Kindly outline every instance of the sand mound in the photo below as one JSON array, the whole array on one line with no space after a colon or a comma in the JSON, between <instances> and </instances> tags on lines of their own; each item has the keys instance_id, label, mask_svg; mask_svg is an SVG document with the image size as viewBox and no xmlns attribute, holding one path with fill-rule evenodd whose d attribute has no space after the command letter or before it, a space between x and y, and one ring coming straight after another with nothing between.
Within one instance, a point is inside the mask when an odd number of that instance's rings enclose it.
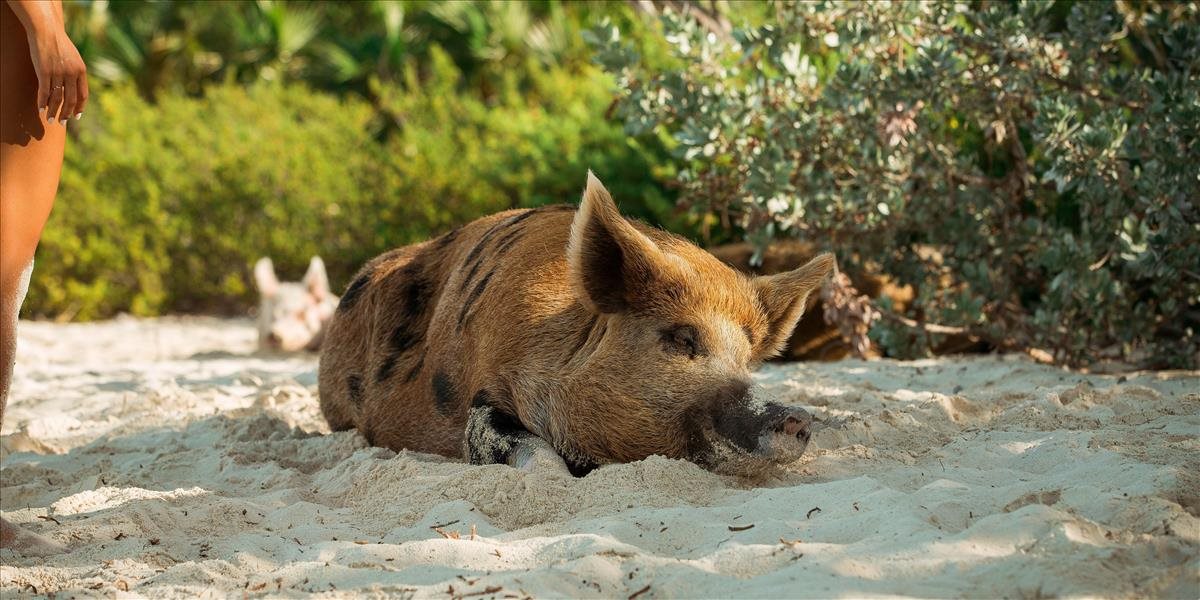
<instances>
[{"instance_id":1,"label":"sand mound","mask_svg":"<svg viewBox=\"0 0 1200 600\"><path fill-rule=\"evenodd\" d=\"M255 354L252 323L205 319L120 320L92 325L23 324L19 368L4 430L0 504L6 517L74 548L72 553L42 560L0 552L0 593L112 596L115 591L151 597L304 594L441 597L708 597L957 596L998 597L1105 596L1200 597L1200 373L1142 373L1125 376L1086 376L1006 357L895 362L771 365L758 380L785 402L806 406L822 421L809 453L778 478L756 486L701 470L690 463L659 458L602 468L582 479L496 466L475 467L429 455L370 448L354 433L327 434L316 404L316 358Z\"/></svg>"}]
</instances>

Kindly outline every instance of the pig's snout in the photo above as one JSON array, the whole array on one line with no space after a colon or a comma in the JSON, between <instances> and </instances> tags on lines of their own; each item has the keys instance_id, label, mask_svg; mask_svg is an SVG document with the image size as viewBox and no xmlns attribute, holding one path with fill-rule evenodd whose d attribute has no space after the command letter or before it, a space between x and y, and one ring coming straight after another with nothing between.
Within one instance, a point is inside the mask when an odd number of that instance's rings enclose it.
<instances>
[{"instance_id":1,"label":"pig's snout","mask_svg":"<svg viewBox=\"0 0 1200 600\"><path fill-rule=\"evenodd\" d=\"M803 454L812 435L813 416L803 409L771 402L755 402L750 385L741 388L735 396L736 400L718 403L713 421L716 434L740 450L774 462L792 462Z\"/></svg>"},{"instance_id":2,"label":"pig's snout","mask_svg":"<svg viewBox=\"0 0 1200 600\"><path fill-rule=\"evenodd\" d=\"M797 459L803 454L812 435L813 418L808 412L800 408L778 406L775 411L778 416L774 418L771 429L760 436L758 453L774 461L781 462L789 462Z\"/></svg>"},{"instance_id":3,"label":"pig's snout","mask_svg":"<svg viewBox=\"0 0 1200 600\"><path fill-rule=\"evenodd\" d=\"M282 346L282 338L276 333L272 331L266 336L266 340L268 345L273 348L278 348Z\"/></svg>"},{"instance_id":4,"label":"pig's snout","mask_svg":"<svg viewBox=\"0 0 1200 600\"><path fill-rule=\"evenodd\" d=\"M788 436L793 436L807 444L811 436L811 430L813 419L811 415L805 410L797 408L791 408L782 423L777 427L776 431L781 432Z\"/></svg>"}]
</instances>

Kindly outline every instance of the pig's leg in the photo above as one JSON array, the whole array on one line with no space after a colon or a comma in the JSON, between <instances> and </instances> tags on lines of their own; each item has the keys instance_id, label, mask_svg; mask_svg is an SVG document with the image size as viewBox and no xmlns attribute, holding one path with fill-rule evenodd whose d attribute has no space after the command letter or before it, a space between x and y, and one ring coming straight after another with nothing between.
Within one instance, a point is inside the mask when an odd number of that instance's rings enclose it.
<instances>
[{"instance_id":1,"label":"pig's leg","mask_svg":"<svg viewBox=\"0 0 1200 600\"><path fill-rule=\"evenodd\" d=\"M464 454L471 464L506 464L525 471L549 469L569 474L568 466L549 443L527 430L514 418L487 404L477 403L471 407L464 438Z\"/></svg>"},{"instance_id":2,"label":"pig's leg","mask_svg":"<svg viewBox=\"0 0 1200 600\"><path fill-rule=\"evenodd\" d=\"M518 469L531 472L535 470L541 470L548 469L558 471L570 475L570 470L564 460L549 443L539 437L531 435L520 440L510 455L508 464Z\"/></svg>"}]
</instances>

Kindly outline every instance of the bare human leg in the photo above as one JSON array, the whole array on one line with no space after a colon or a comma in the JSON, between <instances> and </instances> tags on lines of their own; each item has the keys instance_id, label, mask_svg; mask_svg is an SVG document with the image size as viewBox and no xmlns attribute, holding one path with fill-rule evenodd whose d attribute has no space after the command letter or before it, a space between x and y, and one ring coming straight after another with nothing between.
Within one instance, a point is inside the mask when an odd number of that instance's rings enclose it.
<instances>
[{"instance_id":1,"label":"bare human leg","mask_svg":"<svg viewBox=\"0 0 1200 600\"><path fill-rule=\"evenodd\" d=\"M65 126L48 124L37 109L38 79L32 63L26 32L7 2L0 2L0 424L3 420L15 357L17 317L26 292L33 265L33 255L56 194L65 146ZM66 550L63 546L53 541L22 529L0 518L0 546L27 555L42 555Z\"/></svg>"}]
</instances>

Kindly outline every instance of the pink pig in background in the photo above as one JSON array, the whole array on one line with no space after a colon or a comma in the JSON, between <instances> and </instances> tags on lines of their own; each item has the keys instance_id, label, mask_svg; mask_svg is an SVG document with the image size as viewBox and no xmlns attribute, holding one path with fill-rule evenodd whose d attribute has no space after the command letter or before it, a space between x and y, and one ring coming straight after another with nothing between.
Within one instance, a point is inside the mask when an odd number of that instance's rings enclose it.
<instances>
[{"instance_id":1,"label":"pink pig in background","mask_svg":"<svg viewBox=\"0 0 1200 600\"><path fill-rule=\"evenodd\" d=\"M331 293L325 268L321 257L314 256L301 282L280 282L275 273L271 259L264 257L258 260L254 269L255 281L261 297L258 319L259 345L261 349L291 352L303 350L315 351L319 349L324 335L325 327L336 309L339 298Z\"/></svg>"}]
</instances>

